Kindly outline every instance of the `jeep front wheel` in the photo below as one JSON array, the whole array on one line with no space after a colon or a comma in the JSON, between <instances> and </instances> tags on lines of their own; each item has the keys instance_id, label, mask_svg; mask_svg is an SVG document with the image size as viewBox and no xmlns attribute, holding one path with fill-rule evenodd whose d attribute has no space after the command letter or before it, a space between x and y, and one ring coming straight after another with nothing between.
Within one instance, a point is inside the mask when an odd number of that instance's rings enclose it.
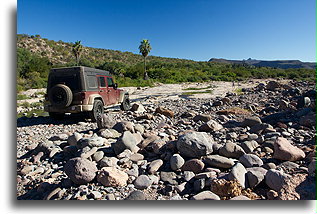
<instances>
[{"instance_id":1,"label":"jeep front wheel","mask_svg":"<svg viewBox=\"0 0 317 214\"><path fill-rule=\"evenodd\" d=\"M100 100L95 100L93 106L93 110L89 112L89 116L92 121L95 122L96 122L98 117L100 117L103 113L104 115L104 109L103 102Z\"/></svg>"},{"instance_id":2,"label":"jeep front wheel","mask_svg":"<svg viewBox=\"0 0 317 214\"><path fill-rule=\"evenodd\" d=\"M126 95L125 95L122 102L120 106L121 110L126 111L130 110L130 101L128 96Z\"/></svg>"}]
</instances>

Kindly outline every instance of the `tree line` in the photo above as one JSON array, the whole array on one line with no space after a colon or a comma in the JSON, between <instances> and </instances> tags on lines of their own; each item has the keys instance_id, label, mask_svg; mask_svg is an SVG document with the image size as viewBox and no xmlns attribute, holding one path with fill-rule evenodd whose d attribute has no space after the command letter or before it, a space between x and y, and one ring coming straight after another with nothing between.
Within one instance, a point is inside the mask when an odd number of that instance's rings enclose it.
<instances>
[{"instance_id":1,"label":"tree line","mask_svg":"<svg viewBox=\"0 0 317 214\"><path fill-rule=\"evenodd\" d=\"M41 88L46 87L48 74L51 68L56 67L61 67L78 65L87 66L110 71L114 76L120 86L152 86L155 82L170 83L214 81L241 81L253 78L282 78L315 81L315 71L311 69L280 69L274 68L249 66L245 64L229 64L223 63L201 62L177 59L173 60L167 59L163 57L156 57L148 56L152 48L150 44L149 40L143 39L139 46L139 51L143 58L143 62L139 62L132 64L116 60L108 60L92 62L83 56L83 47L80 41L76 41L72 46L72 53L74 60L64 64L52 63L47 56L34 53L25 48L17 47L17 90L19 91L31 88Z\"/></svg>"}]
</instances>

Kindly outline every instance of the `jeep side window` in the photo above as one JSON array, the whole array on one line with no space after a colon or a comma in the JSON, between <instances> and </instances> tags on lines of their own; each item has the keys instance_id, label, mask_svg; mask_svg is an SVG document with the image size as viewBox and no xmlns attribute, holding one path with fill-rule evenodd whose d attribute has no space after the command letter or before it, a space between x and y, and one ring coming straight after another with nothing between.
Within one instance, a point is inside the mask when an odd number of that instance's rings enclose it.
<instances>
[{"instance_id":1,"label":"jeep side window","mask_svg":"<svg viewBox=\"0 0 317 214\"><path fill-rule=\"evenodd\" d=\"M88 87L91 88L97 88L96 76L90 75L86 76L88 77L87 83L88 81Z\"/></svg>"},{"instance_id":2,"label":"jeep side window","mask_svg":"<svg viewBox=\"0 0 317 214\"><path fill-rule=\"evenodd\" d=\"M102 87L106 87L106 84L105 79L106 78L102 77L97 78L99 79L99 86Z\"/></svg>"},{"instance_id":3,"label":"jeep side window","mask_svg":"<svg viewBox=\"0 0 317 214\"><path fill-rule=\"evenodd\" d=\"M114 87L114 83L112 78L108 77L107 78L108 87Z\"/></svg>"}]
</instances>

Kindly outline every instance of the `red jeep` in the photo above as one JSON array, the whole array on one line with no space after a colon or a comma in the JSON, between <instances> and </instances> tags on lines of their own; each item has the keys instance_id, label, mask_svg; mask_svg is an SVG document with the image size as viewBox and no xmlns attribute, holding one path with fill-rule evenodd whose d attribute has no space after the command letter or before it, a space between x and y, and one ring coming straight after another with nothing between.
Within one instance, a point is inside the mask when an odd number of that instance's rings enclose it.
<instances>
[{"instance_id":1,"label":"red jeep","mask_svg":"<svg viewBox=\"0 0 317 214\"><path fill-rule=\"evenodd\" d=\"M55 68L50 71L48 79L46 98L45 101L44 110L48 112L50 116L56 119L61 119L67 113L74 113L87 112L92 121L96 121L99 116L104 113L104 106L108 106L117 104L121 104L121 110L128 110L130 107L129 94L122 89L118 89L117 83L114 83L112 76L110 72L92 68L81 66L75 67Z\"/></svg>"}]
</instances>

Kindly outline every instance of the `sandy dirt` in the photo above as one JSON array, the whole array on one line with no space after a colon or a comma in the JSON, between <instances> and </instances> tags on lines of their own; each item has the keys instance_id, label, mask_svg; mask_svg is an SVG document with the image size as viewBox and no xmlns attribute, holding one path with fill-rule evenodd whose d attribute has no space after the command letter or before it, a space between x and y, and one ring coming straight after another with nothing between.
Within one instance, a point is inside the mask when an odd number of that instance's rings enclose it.
<instances>
[{"instance_id":1,"label":"sandy dirt","mask_svg":"<svg viewBox=\"0 0 317 214\"><path fill-rule=\"evenodd\" d=\"M225 96L227 92L236 92L238 89L255 87L260 83L267 83L270 79L255 79L251 80L237 83L228 82L220 81L215 81L200 83L191 83L169 84L158 84L153 87L121 87L129 92L131 101L136 102L142 101L143 102L148 99L158 99L162 100L169 99L195 98L203 98L205 99ZM37 93L46 91L46 89L31 89L20 93L33 98L30 99L18 100L17 103L25 103L23 102L34 103L39 102L40 99L44 99L43 95L37 98L32 96ZM196 90L188 90L188 88L193 88Z\"/></svg>"}]
</instances>

